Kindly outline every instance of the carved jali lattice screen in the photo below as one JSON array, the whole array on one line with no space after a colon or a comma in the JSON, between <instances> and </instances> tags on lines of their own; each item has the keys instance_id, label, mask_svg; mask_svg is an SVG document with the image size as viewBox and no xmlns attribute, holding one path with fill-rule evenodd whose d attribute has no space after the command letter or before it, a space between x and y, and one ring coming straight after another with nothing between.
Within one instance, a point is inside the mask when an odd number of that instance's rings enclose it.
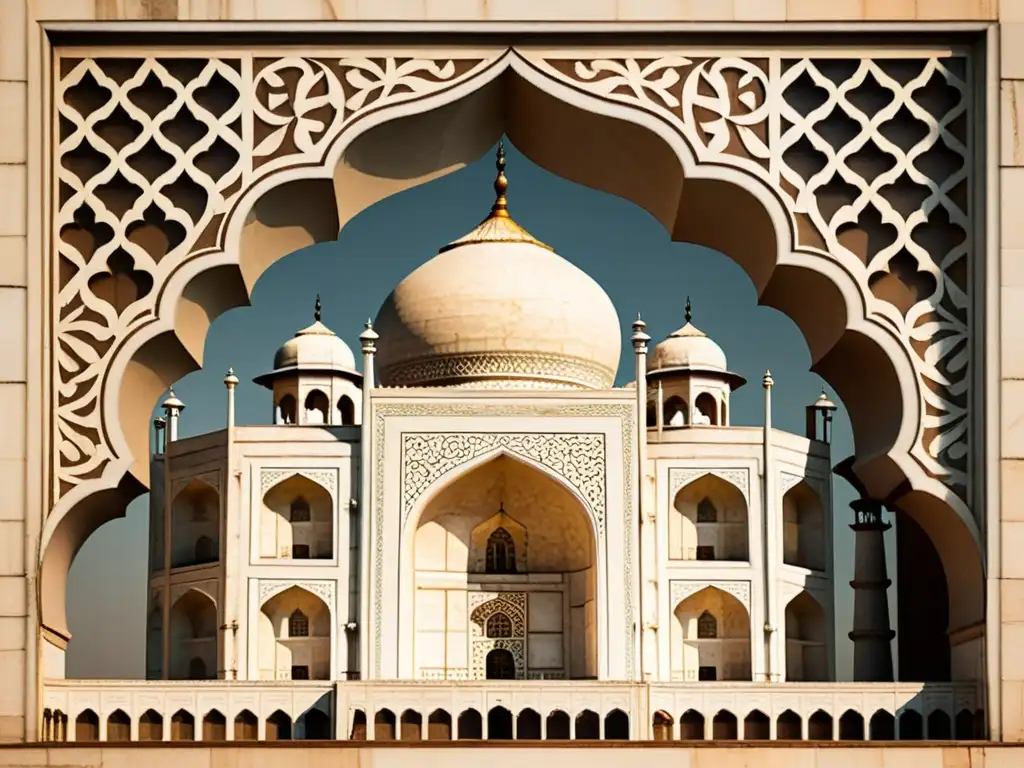
<instances>
[{"instance_id":1,"label":"carved jali lattice screen","mask_svg":"<svg viewBox=\"0 0 1024 768\"><path fill-rule=\"evenodd\" d=\"M369 116L492 79L497 68L529 67L537 79L568 86L583 105L588 98L623 102L657 115L685 137L698 161L735 168L779 192L794 218L804 247L854 258L874 319L900 336L917 368L923 421L913 455L924 468L965 497L969 467L970 299L968 257L971 241L968 63L967 58L813 58L784 52L750 58L670 56L594 58L582 51L551 60L530 52L457 53L437 58L396 50L369 57L313 50L308 57L259 55L175 57L59 57L55 87L56 131L53 227L53 503L75 487L96 480L111 461L131 463L110 445L109 424L117 408L102 397L112 362L132 340L152 332L157 303L177 268L223 248L227 221L246 213L238 203L253 186L286 169L322 166L331 147L344 142Z\"/></svg>"}]
</instances>

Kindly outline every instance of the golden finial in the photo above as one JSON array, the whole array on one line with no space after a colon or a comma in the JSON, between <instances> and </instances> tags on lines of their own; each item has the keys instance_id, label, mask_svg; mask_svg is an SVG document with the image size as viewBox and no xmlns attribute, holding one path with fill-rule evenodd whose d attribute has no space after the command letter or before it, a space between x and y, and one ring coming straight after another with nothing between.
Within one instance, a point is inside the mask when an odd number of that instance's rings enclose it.
<instances>
[{"instance_id":1,"label":"golden finial","mask_svg":"<svg viewBox=\"0 0 1024 768\"><path fill-rule=\"evenodd\" d=\"M692 319L692 312L690 298L691 297L687 296L685 306L685 313L684 315L686 324L689 324Z\"/></svg>"},{"instance_id":2,"label":"golden finial","mask_svg":"<svg viewBox=\"0 0 1024 768\"><path fill-rule=\"evenodd\" d=\"M321 322L321 315L322 309L321 298L319 294L316 295L314 310L314 322Z\"/></svg>"},{"instance_id":3,"label":"golden finial","mask_svg":"<svg viewBox=\"0 0 1024 768\"><path fill-rule=\"evenodd\" d=\"M490 218L509 218L506 194L508 186L508 181L504 173L506 162L503 140L499 140L496 157L496 164L497 176L494 183L494 190L496 195L496 199L491 210Z\"/></svg>"}]
</instances>

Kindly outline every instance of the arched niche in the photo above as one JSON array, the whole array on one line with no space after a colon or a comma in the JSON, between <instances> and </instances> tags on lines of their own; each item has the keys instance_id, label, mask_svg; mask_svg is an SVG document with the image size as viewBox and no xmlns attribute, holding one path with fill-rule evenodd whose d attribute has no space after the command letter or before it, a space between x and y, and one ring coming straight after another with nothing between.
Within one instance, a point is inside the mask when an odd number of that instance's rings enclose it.
<instances>
[{"instance_id":1,"label":"arched niche","mask_svg":"<svg viewBox=\"0 0 1024 768\"><path fill-rule=\"evenodd\" d=\"M171 567L178 568L212 563L219 561L220 515L220 497L216 488L199 479L193 479L174 496L171 505Z\"/></svg>"},{"instance_id":2,"label":"arched niche","mask_svg":"<svg viewBox=\"0 0 1024 768\"><path fill-rule=\"evenodd\" d=\"M663 423L665 427L670 428L687 426L690 422L688 407L687 403L679 395L673 395L665 400L663 407Z\"/></svg>"},{"instance_id":3,"label":"arched niche","mask_svg":"<svg viewBox=\"0 0 1024 768\"><path fill-rule=\"evenodd\" d=\"M260 606L256 643L259 680L329 680L332 673L332 619L330 607L318 596L300 586L292 586L270 597Z\"/></svg>"},{"instance_id":4,"label":"arched niche","mask_svg":"<svg viewBox=\"0 0 1024 768\"><path fill-rule=\"evenodd\" d=\"M785 493L782 500L783 526L783 557L784 563L817 571L825 571L827 566L826 556L832 544L826 541L827 529L822 498L802 479Z\"/></svg>"},{"instance_id":5,"label":"arched niche","mask_svg":"<svg viewBox=\"0 0 1024 768\"><path fill-rule=\"evenodd\" d=\"M589 515L578 498L547 472L510 454L498 454L455 476L432 494L407 528L415 587L414 647L415 677L485 676L487 654L496 648L508 650L516 657L517 675L524 675L526 668L568 678L586 678L598 675L597 543ZM487 638L486 623L475 623L481 607L466 616L464 606L480 599L489 607L513 598L519 602L504 613L526 625L511 638ZM497 535L515 549L515 573L488 573L487 558ZM508 598L487 601L488 590L500 590ZM533 635L526 620L528 603L530 620L535 622ZM531 650L529 659L519 657L524 651L524 645ZM469 659L467 673L460 660Z\"/></svg>"},{"instance_id":6,"label":"arched niche","mask_svg":"<svg viewBox=\"0 0 1024 768\"><path fill-rule=\"evenodd\" d=\"M745 606L734 596L714 586L708 586L680 601L673 611L674 620L670 632L670 669L672 679L685 681L752 680L750 616Z\"/></svg>"},{"instance_id":7,"label":"arched niche","mask_svg":"<svg viewBox=\"0 0 1024 768\"><path fill-rule=\"evenodd\" d=\"M468 563L467 568L470 573L500 575L524 574L529 573L527 528L505 511L502 504L494 515L473 528L470 534Z\"/></svg>"},{"instance_id":8,"label":"arched niche","mask_svg":"<svg viewBox=\"0 0 1024 768\"><path fill-rule=\"evenodd\" d=\"M331 406L328 396L321 389L313 389L305 394L302 421L303 424L312 425L325 425L331 422L330 416Z\"/></svg>"},{"instance_id":9,"label":"arched niche","mask_svg":"<svg viewBox=\"0 0 1024 768\"><path fill-rule=\"evenodd\" d=\"M708 392L702 392L694 399L694 414L693 423L696 425L718 426L721 422L721 418L719 404L714 395Z\"/></svg>"},{"instance_id":10,"label":"arched niche","mask_svg":"<svg viewBox=\"0 0 1024 768\"><path fill-rule=\"evenodd\" d=\"M797 682L819 682L831 680L829 658L829 639L832 633L827 621L827 613L818 601L807 591L801 591L785 606L786 680Z\"/></svg>"},{"instance_id":11,"label":"arched niche","mask_svg":"<svg viewBox=\"0 0 1024 768\"><path fill-rule=\"evenodd\" d=\"M190 679L216 679L218 667L217 628L219 624L217 606L212 598L198 589L189 589L172 604L170 614L170 655L169 678L181 680Z\"/></svg>"},{"instance_id":12,"label":"arched niche","mask_svg":"<svg viewBox=\"0 0 1024 768\"><path fill-rule=\"evenodd\" d=\"M304 474L297 472L272 485L263 495L259 524L259 551L261 559L328 560L334 558L334 501L330 491Z\"/></svg>"},{"instance_id":13,"label":"arched niche","mask_svg":"<svg viewBox=\"0 0 1024 768\"><path fill-rule=\"evenodd\" d=\"M904 483L927 498L914 506L929 509L931 526L969 533L972 552L963 557L942 548L952 604L984 606L980 533L965 504L942 482L941 472L966 473L970 458L951 459L948 436L923 423L925 392L914 353L900 331L905 319L897 293L869 280L866 232L846 222L839 234L818 210L798 210L793 196L758 157L735 153L737 141L712 141L695 112L690 93L687 108L668 109L649 88L604 81L636 65L635 52L612 54L610 68L548 52L499 46L438 61L414 59L423 52L379 51L382 58L414 60L419 89L390 89L386 98L363 100L359 110L335 110L323 134L279 143L232 194L196 197L180 215L185 237L160 260L160 282L134 300L133 311L152 311L152 322L101 327L103 342L117 351L96 356L94 386L83 387L63 409L77 416L55 426L56 476L51 484L59 496L41 538L40 618L57 646L68 639L64 606L67 569L83 541L103 522L122 515L126 504L148 486L148 420L154 402L168 385L200 366L208 326L225 310L246 304L255 279L274 261L311 243L332 239L356 214L383 198L462 167L486 153L503 131L533 161L564 178L629 199L651 213L676 241L694 242L720 251L738 263L752 279L762 302L791 316L807 339L813 365L846 403L855 435L857 475L872 496L884 499ZM765 73L748 59L712 59L700 65L652 54L647 76L697 84L708 78L724 89L715 125L733 125L737 82L763 86ZM324 80L340 90L336 73L312 56L276 59L262 77L288 72L287 82ZM91 273L84 270L60 290L55 306L78 306ZM69 94L95 63L87 60L56 82L56 98L70 106ZM291 91L266 97L296 100L309 95ZM241 153L231 149L222 158L231 168ZM247 99L246 108L268 110L259 99ZM776 101L800 109L780 92ZM106 270L98 258L87 269ZM280 128L292 133L304 120ZM110 98L126 98L115 87ZM141 277L154 277L140 264ZM63 428L75 434L57 438Z\"/></svg>"},{"instance_id":14,"label":"arched niche","mask_svg":"<svg viewBox=\"0 0 1024 768\"><path fill-rule=\"evenodd\" d=\"M714 474L708 473L697 478L683 487L675 494L669 519L669 558L685 560L747 561L749 554L749 537L748 506L742 491L730 482Z\"/></svg>"}]
</instances>

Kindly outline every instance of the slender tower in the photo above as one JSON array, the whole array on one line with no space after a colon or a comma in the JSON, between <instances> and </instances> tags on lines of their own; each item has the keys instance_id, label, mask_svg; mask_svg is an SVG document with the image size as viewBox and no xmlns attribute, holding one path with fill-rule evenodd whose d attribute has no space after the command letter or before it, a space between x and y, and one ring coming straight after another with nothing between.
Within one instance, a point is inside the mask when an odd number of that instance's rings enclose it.
<instances>
[{"instance_id":1,"label":"slender tower","mask_svg":"<svg viewBox=\"0 0 1024 768\"><path fill-rule=\"evenodd\" d=\"M655 633L657 628L657 598L655 587L657 574L654 547L655 541L653 516L649 516L650 507L647 489L647 438L646 419L647 407L646 366L649 336L645 331L646 325L639 314L633 324L631 338L635 354L635 387L637 411L637 497L638 501L640 581L639 590L640 614L639 622L640 636L640 663L641 679L647 680L655 673L657 666L657 641Z\"/></svg>"},{"instance_id":2,"label":"slender tower","mask_svg":"<svg viewBox=\"0 0 1024 768\"><path fill-rule=\"evenodd\" d=\"M371 493L373 448L372 439L372 392L375 380L374 359L378 334L374 331L372 323L368 318L360 338L363 360L362 418L360 434L360 497L358 501L360 554L359 597L361 609L358 624L351 632L357 639L360 679L367 679L370 669L368 634L370 630L370 598L368 591L370 587L372 515Z\"/></svg>"}]
</instances>

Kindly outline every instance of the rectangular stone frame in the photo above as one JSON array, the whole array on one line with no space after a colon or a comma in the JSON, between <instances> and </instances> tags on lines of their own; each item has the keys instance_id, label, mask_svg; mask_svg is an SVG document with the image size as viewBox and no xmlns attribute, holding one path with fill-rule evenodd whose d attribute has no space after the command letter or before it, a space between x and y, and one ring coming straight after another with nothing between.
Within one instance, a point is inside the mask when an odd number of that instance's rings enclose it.
<instances>
[{"instance_id":1,"label":"rectangular stone frame","mask_svg":"<svg viewBox=\"0 0 1024 768\"><path fill-rule=\"evenodd\" d=\"M1024 739L1024 665L1009 659L1004 669L1001 638L1006 633L1011 647L1024 636L1024 562L1003 571L1001 561L1002 532L1012 541L1024 539L1024 515L1009 508L1002 514L1003 487L1024 492L1024 421L1010 417L1024 408L1024 372L1019 371L1022 330L1010 327L1001 334L1001 299L1005 289L1009 305L1020 313L1024 251L1024 226L1008 202L1004 221L1001 192L1024 191L1024 151L1016 129L1024 101L1014 98L1024 79L1024 0L987 3L916 3L909 12L882 4L873 7L781 0L712 10L704 21L672 20L658 27L664 32L749 32L755 20L759 32L784 33L793 29L785 20L801 21L801 32L974 33L985 65L984 141L975 142L986 180L974 192L983 205L985 224L977 232L975 268L975 312L984 350L976 350L974 413L983 414L975 468L985 480L973 499L983 507L987 548L987 715L990 739ZM167 14L167 2L117 7L115 22L94 4L41 0L31 5L15 0L0 7L0 82L9 121L0 205L5 212L0 223L0 313L14 325L8 333L15 350L0 373L0 404L6 413L26 413L22 436L15 432L0 459L7 510L1 533L24 538L24 558L0 577L5 642L0 671L5 680L24 680L0 701L0 740L36 740L42 681L37 674L44 649L39 630L37 589L40 530L46 515L48 473L47 392L51 373L46 340L51 306L48 209L42 202L50 198L48 111L52 35L63 31L134 32L159 29L152 20L180 19L190 31L224 31L210 3L203 18L193 18L188 8ZM257 10L254 2L229 24L232 31L256 30L258 20L274 19L277 32L445 32L524 31L528 24L442 18L429 24L401 13L391 21L286 20L304 11L276 0ZM547 22L552 31L586 32L598 20L604 33L650 30L633 9L602 20L598 9L567 23ZM23 645L6 643L20 634L13 625L24 622ZM1004 424L1001 404L1005 397L1009 410ZM891 22L892 15L903 15L904 21Z\"/></svg>"},{"instance_id":2,"label":"rectangular stone frame","mask_svg":"<svg viewBox=\"0 0 1024 768\"><path fill-rule=\"evenodd\" d=\"M412 433L516 434L602 434L605 442L605 531L598 536L597 577L597 602L618 607L598 614L598 675L600 679L631 680L637 677L638 638L635 623L639 570L635 555L636 539L636 441L632 407L632 390L623 390L621 396L605 394L587 398L539 394L510 404L506 397L496 402L488 393L461 390L458 403L441 395L429 397L374 396L373 401L373 465L376 469L369 499L364 500L364 520L370 520L363 535L364 563L368 561L369 583L365 585L361 631L363 679L413 678L413 659L401 649L413 646L414 629L411 621L402 621L402 611L413 595L402 590L400 548L404 533L403 478L402 435ZM625 584L611 576L626 573Z\"/></svg>"}]
</instances>

